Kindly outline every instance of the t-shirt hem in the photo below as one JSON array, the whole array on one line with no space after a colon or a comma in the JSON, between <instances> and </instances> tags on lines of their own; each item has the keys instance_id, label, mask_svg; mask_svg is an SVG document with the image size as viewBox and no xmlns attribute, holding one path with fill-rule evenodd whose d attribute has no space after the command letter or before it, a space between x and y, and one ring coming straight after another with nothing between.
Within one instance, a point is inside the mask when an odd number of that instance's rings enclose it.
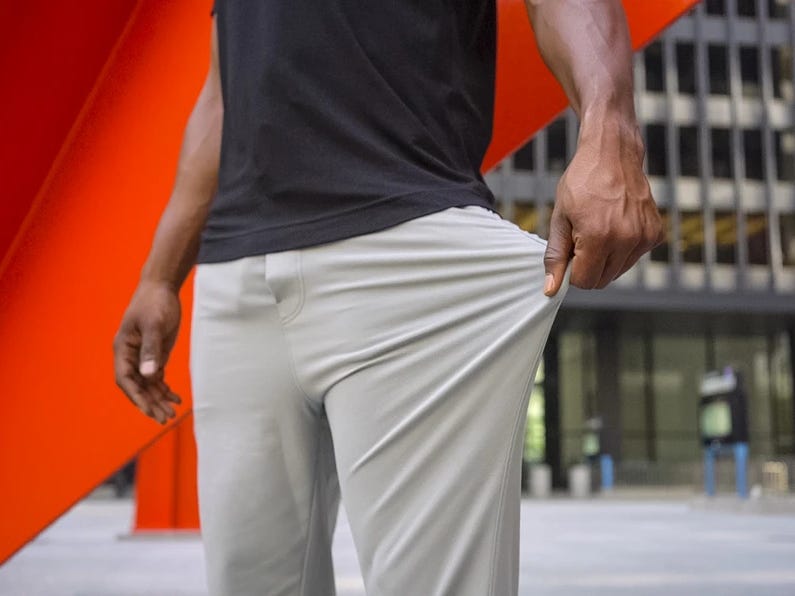
<instances>
[{"instance_id":1,"label":"t-shirt hem","mask_svg":"<svg viewBox=\"0 0 795 596\"><path fill-rule=\"evenodd\" d=\"M365 205L360 209L306 222L294 222L279 227L247 232L242 235L220 239L204 238L200 247L197 262L201 264L225 262L248 257L316 246L380 231L420 217L454 207L480 206L494 211L493 198L487 189L480 193L472 188L458 188L424 191L401 196L389 201L381 201Z\"/></svg>"}]
</instances>

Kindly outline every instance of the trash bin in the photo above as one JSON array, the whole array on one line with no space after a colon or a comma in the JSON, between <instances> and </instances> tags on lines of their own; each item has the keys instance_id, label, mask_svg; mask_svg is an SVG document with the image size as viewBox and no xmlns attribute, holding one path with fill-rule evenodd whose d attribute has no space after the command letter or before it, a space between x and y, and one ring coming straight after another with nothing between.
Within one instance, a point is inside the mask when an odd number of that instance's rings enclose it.
<instances>
[{"instance_id":1,"label":"trash bin","mask_svg":"<svg viewBox=\"0 0 795 596\"><path fill-rule=\"evenodd\" d=\"M531 496L535 498L548 498L551 493L551 489L552 479L550 466L543 464L533 464L530 468L530 473L529 486Z\"/></svg>"},{"instance_id":2,"label":"trash bin","mask_svg":"<svg viewBox=\"0 0 795 596\"><path fill-rule=\"evenodd\" d=\"M591 468L586 464L575 464L569 470L568 475L570 495L574 498L586 498L590 496L591 492Z\"/></svg>"}]
</instances>

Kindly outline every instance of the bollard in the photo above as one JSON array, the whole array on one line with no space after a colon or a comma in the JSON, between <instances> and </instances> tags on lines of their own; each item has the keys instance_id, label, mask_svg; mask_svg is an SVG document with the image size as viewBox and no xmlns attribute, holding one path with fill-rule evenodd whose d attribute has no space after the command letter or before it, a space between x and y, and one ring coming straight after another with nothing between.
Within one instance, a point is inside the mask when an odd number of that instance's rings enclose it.
<instances>
[{"instance_id":1,"label":"bollard","mask_svg":"<svg viewBox=\"0 0 795 596\"><path fill-rule=\"evenodd\" d=\"M739 442L734 445L735 468L736 488L737 495L742 499L746 499L749 497L747 471L748 473L748 461L749 451L748 444L744 442Z\"/></svg>"},{"instance_id":2,"label":"bollard","mask_svg":"<svg viewBox=\"0 0 795 596\"><path fill-rule=\"evenodd\" d=\"M533 498L548 498L551 494L551 489L552 479L550 466L543 464L533 464L530 469L530 493Z\"/></svg>"},{"instance_id":3,"label":"bollard","mask_svg":"<svg viewBox=\"0 0 795 596\"><path fill-rule=\"evenodd\" d=\"M748 481L748 461L749 453L748 444L744 442L739 442L729 446L723 446L718 443L706 446L704 450L704 475L705 491L708 497L713 497L716 493L716 479L715 475L716 459L722 453L730 453L734 456L735 472L736 492L739 498L744 499L749 498Z\"/></svg>"},{"instance_id":4,"label":"bollard","mask_svg":"<svg viewBox=\"0 0 795 596\"><path fill-rule=\"evenodd\" d=\"M708 497L714 497L716 493L715 466L715 449L711 446L707 446L704 450L704 476L705 492Z\"/></svg>"},{"instance_id":5,"label":"bollard","mask_svg":"<svg viewBox=\"0 0 795 596\"><path fill-rule=\"evenodd\" d=\"M590 496L591 488L591 472L590 467L586 464L576 464L569 469L568 475L570 495L574 498L586 498Z\"/></svg>"},{"instance_id":6,"label":"bollard","mask_svg":"<svg viewBox=\"0 0 795 596\"><path fill-rule=\"evenodd\" d=\"M602 454L599 460L600 464L601 486L602 491L607 492L613 489L614 483L614 463L612 457L608 454Z\"/></svg>"}]
</instances>

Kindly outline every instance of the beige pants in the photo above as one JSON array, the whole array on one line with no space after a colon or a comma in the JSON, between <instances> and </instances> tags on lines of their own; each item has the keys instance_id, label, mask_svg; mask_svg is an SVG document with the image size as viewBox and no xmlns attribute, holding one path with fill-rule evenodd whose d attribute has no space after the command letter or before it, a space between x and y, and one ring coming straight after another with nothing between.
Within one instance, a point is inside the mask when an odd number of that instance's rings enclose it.
<instances>
[{"instance_id":1,"label":"beige pants","mask_svg":"<svg viewBox=\"0 0 795 596\"><path fill-rule=\"evenodd\" d=\"M543 295L545 243L483 208L453 208L376 233L316 247L199 266L196 278L191 362L199 462L200 509L211 595L218 596L334 595L334 582L330 548L340 493L348 514L368 596L508 596L517 592L521 453L529 389L562 294L552 300Z\"/></svg>"}]
</instances>

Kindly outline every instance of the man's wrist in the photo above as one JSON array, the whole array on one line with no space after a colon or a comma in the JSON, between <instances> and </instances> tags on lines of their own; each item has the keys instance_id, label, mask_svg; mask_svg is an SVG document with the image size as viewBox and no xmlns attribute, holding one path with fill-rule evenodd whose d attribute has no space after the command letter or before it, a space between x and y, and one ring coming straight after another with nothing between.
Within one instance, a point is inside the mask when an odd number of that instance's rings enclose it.
<instances>
[{"instance_id":1,"label":"man's wrist","mask_svg":"<svg viewBox=\"0 0 795 596\"><path fill-rule=\"evenodd\" d=\"M154 287L167 288L175 293L179 293L182 284L172 276L167 274L150 271L145 267L141 274L139 281L139 287Z\"/></svg>"},{"instance_id":2,"label":"man's wrist","mask_svg":"<svg viewBox=\"0 0 795 596\"><path fill-rule=\"evenodd\" d=\"M580 124L579 145L595 145L611 153L616 150L621 156L629 154L642 158L644 154L644 145L633 105L627 106L625 102L602 102L592 104L583 110Z\"/></svg>"}]
</instances>

